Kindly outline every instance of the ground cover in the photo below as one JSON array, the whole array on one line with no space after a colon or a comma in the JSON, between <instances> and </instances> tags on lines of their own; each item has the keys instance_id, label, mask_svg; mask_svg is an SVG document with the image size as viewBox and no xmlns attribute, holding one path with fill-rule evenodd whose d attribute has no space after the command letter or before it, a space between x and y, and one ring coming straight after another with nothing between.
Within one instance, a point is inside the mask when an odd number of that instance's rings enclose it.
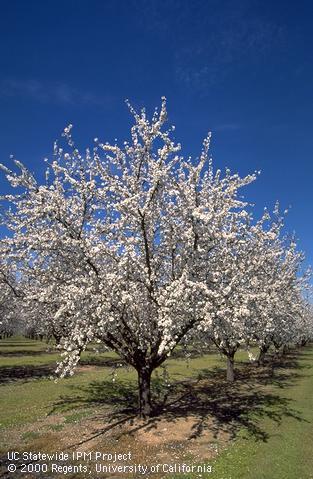
<instances>
[{"instance_id":1,"label":"ground cover","mask_svg":"<svg viewBox=\"0 0 313 479\"><path fill-rule=\"evenodd\" d=\"M133 461L149 464L153 457L153 462L210 463L214 471L205 477L221 479L273 479L312 479L313 407L313 348L290 352L286 358L279 358L259 368L249 364L245 350L238 354L236 366L237 380L233 385L225 382L225 360L213 351L201 356L195 350L187 363L180 350L176 351L165 370L161 368L153 378L153 393L159 414L147 421L137 420L136 415L136 373L126 367L116 355L109 353L96 354L93 346L84 354L77 374L71 378L54 381L48 378L53 372L58 355L52 345L23 338L10 338L0 342L0 424L1 432L0 453L4 462L3 475L5 471L7 450L53 451L57 450L78 451L131 451ZM181 477L198 477L198 475L185 475ZM85 477L76 474L66 477Z\"/></svg>"}]
</instances>

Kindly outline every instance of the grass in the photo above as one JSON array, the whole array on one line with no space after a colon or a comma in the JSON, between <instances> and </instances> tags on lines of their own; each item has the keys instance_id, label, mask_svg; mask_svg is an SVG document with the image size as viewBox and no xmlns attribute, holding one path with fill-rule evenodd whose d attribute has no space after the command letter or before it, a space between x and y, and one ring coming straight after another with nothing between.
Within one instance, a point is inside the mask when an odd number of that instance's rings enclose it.
<instances>
[{"instance_id":1,"label":"grass","mask_svg":"<svg viewBox=\"0 0 313 479\"><path fill-rule=\"evenodd\" d=\"M301 420L297 421L291 416L286 415L279 424L269 418L264 418L262 426L268 432L268 440L261 443L249 440L242 431L241 437L217 459L214 465L214 477L226 479L235 479L239 478L250 479L313 479L313 354L312 348L304 350L299 361L300 373L299 377L292 387L280 389L278 385L271 387L290 402Z\"/></svg>"},{"instance_id":2,"label":"grass","mask_svg":"<svg viewBox=\"0 0 313 479\"><path fill-rule=\"evenodd\" d=\"M210 461L214 471L203 478L230 479L313 479L313 348L307 347L298 354L292 355L271 367L257 369L247 364L247 353L241 350L237 355L237 380L233 386L225 383L225 362L218 354L212 353L201 356L193 355L188 362L181 358L179 349L167 363L167 375L171 384L164 384L162 367L153 376L153 394L162 411L161 417L174 427L184 417L191 416L196 420L199 430L212 429L211 445L216 443L219 448L219 438L214 436L214 431L225 430L231 439L226 448L220 452L216 459ZM20 437L25 445L40 439L40 433L31 430L31 425L39 421L46 421L51 434L64 433L71 427L77 427L90 416L105 411L132 414L137 400L137 378L134 370L121 365L121 360L111 353L94 354L92 347L82 357L82 367L79 373L68 379L59 379L57 383L49 379L59 355L52 347L43 342L27 340L23 338L11 338L0 341L0 428L8 433L1 447L2 451L16 444L10 443L10 432L18 429L22 430ZM197 475L166 476L187 479ZM117 371L117 379L112 382L112 368ZM159 418L152 420L153 428L158 424ZM48 418L56 420L49 423Z\"/></svg>"},{"instance_id":3,"label":"grass","mask_svg":"<svg viewBox=\"0 0 313 479\"><path fill-rule=\"evenodd\" d=\"M247 428L242 428L233 442L215 460L210 462L213 472L209 474L203 474L202 479L313 479L313 352L312 347L302 350L297 363L284 370L285 378L293 373L292 369L296 368L298 372L294 374L295 380L285 384L273 382L267 389L276 394L292 407L292 413L287 411L281 418L277 418L275 406L269 407L268 414L255 418L256 423L266 432L266 436L262 441L252 437ZM195 477L187 474L171 476L171 478L183 478L187 479ZM253 410L249 416L253 418Z\"/></svg>"},{"instance_id":4,"label":"grass","mask_svg":"<svg viewBox=\"0 0 313 479\"><path fill-rule=\"evenodd\" d=\"M69 378L60 379L56 382L50 379L60 355L56 352L47 353L47 344L43 342L21 338L11 338L0 341L0 402L2 406L0 410L0 429L20 425L57 412L69 411L75 408L97 403L104 403L106 399L118 405L124 398L125 394L135 399L137 384L136 371L132 368L120 367L122 361L113 353L92 354L90 350L82 355L81 363L85 366L89 365L94 366ZM168 370L171 380L177 380L196 375L204 366L213 367L220 363L220 359L214 354L207 357L194 358L190 366L186 368L186 360L169 360L168 365ZM117 382L112 382L112 365L117 372ZM157 374L161 374L161 367ZM110 365L104 368L103 364ZM156 386L159 381L155 379Z\"/></svg>"}]
</instances>

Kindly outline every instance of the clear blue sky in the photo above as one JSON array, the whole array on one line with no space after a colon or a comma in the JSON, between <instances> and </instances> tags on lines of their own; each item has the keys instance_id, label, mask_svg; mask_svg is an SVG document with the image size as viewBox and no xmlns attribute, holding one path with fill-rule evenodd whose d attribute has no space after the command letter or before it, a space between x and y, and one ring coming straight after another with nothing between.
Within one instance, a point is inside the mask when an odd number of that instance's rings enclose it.
<instances>
[{"instance_id":1,"label":"clear blue sky","mask_svg":"<svg viewBox=\"0 0 313 479\"><path fill-rule=\"evenodd\" d=\"M213 131L212 153L216 167L228 167L242 174L261 169L262 173L254 186L250 186L246 192L248 199L256 203L259 213L265 205L271 208L277 198L284 208L291 205L287 226L290 231L295 231L311 265L313 261L312 235L313 201L313 5L311 1L292 1L154 0L75 0L1 0L0 12L0 162L8 164L11 152L37 173L43 168L42 158L50 154L53 142L68 123L74 123L74 134L82 146L90 145L95 136L103 140L124 140L131 120L123 100L128 98L135 107L146 106L150 109L159 104L161 95L167 96L170 122L176 125L176 138L183 143L185 153L197 155L207 130ZM0 183L1 191L7 189L2 177Z\"/></svg>"}]
</instances>

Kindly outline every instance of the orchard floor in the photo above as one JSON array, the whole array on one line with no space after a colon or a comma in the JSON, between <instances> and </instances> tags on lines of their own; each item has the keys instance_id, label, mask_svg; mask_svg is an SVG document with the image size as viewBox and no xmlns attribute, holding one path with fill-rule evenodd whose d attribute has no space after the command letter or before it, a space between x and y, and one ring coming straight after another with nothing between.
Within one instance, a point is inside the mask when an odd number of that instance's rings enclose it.
<instances>
[{"instance_id":1,"label":"orchard floor","mask_svg":"<svg viewBox=\"0 0 313 479\"><path fill-rule=\"evenodd\" d=\"M155 473L148 476L157 479L163 477L171 478L258 479L313 479L313 347L289 352L286 357L277 359L258 368L248 362L247 352L238 352L235 383L229 385L225 380L225 361L213 351L202 356L193 351L188 363L178 350L168 362L166 371L161 367L153 379L153 396L159 414L147 421L136 419L136 377L133 370L129 369L112 353L97 353L91 349L83 357L77 374L70 378L56 381L50 379L59 356L52 347L43 342L16 337L0 341L0 478L79 478L88 477L95 478L142 477L140 470L133 474L97 472L96 463L108 466L107 460L95 460L94 452L130 454L131 460L118 461L113 465L146 465L167 464L166 471L174 464L212 467L212 473L193 472L189 474ZM53 453L57 451L67 452L70 456L69 461L47 460L48 471L35 473L19 471L23 461L29 471L35 466L36 460L8 461L8 451ZM80 473L66 470L51 472L51 463L66 466L83 464L87 471ZM72 454L78 451L93 454L90 461L87 457L74 461ZM8 465L13 462L17 467L17 472L7 473Z\"/></svg>"}]
</instances>

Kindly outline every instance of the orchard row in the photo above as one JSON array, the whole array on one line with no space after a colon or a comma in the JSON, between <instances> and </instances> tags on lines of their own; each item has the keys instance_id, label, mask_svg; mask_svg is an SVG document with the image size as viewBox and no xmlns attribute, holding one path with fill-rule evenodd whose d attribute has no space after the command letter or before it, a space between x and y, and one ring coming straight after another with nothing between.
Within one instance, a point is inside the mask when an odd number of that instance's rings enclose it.
<instances>
[{"instance_id":1,"label":"orchard row","mask_svg":"<svg viewBox=\"0 0 313 479\"><path fill-rule=\"evenodd\" d=\"M65 354L58 368L60 375L72 374L83 351L90 342L100 343L114 351L138 371L139 409L141 416L149 416L152 410L150 388L151 373L166 360L177 345L200 340L213 342L228 359L227 379L234 380L233 367L234 355L240 345L257 345L260 350L260 360L272 343L278 349L290 343L304 344L313 337L312 307L309 298L309 273L302 270L303 254L298 251L295 238L284 234L283 217L277 204L271 214L266 209L261 218L253 218L253 208L242 198L242 188L256 180L257 173L242 177L229 171L214 170L209 153L210 134L204 141L202 151L198 159L184 158L181 154L181 146L173 138L173 127L166 128L166 102L163 98L161 108L149 119L145 111L137 112L129 105L134 121L129 140L122 145L103 143L96 139L93 147L82 153L77 149L71 136L72 124L64 130L62 144L55 143L53 155L47 162L45 181L39 182L23 164L15 159L15 172L1 166L15 191L3 197L2 222L8 233L0 241L1 269L1 327L3 333L18 330L38 335L53 336Z\"/></svg>"}]
</instances>

